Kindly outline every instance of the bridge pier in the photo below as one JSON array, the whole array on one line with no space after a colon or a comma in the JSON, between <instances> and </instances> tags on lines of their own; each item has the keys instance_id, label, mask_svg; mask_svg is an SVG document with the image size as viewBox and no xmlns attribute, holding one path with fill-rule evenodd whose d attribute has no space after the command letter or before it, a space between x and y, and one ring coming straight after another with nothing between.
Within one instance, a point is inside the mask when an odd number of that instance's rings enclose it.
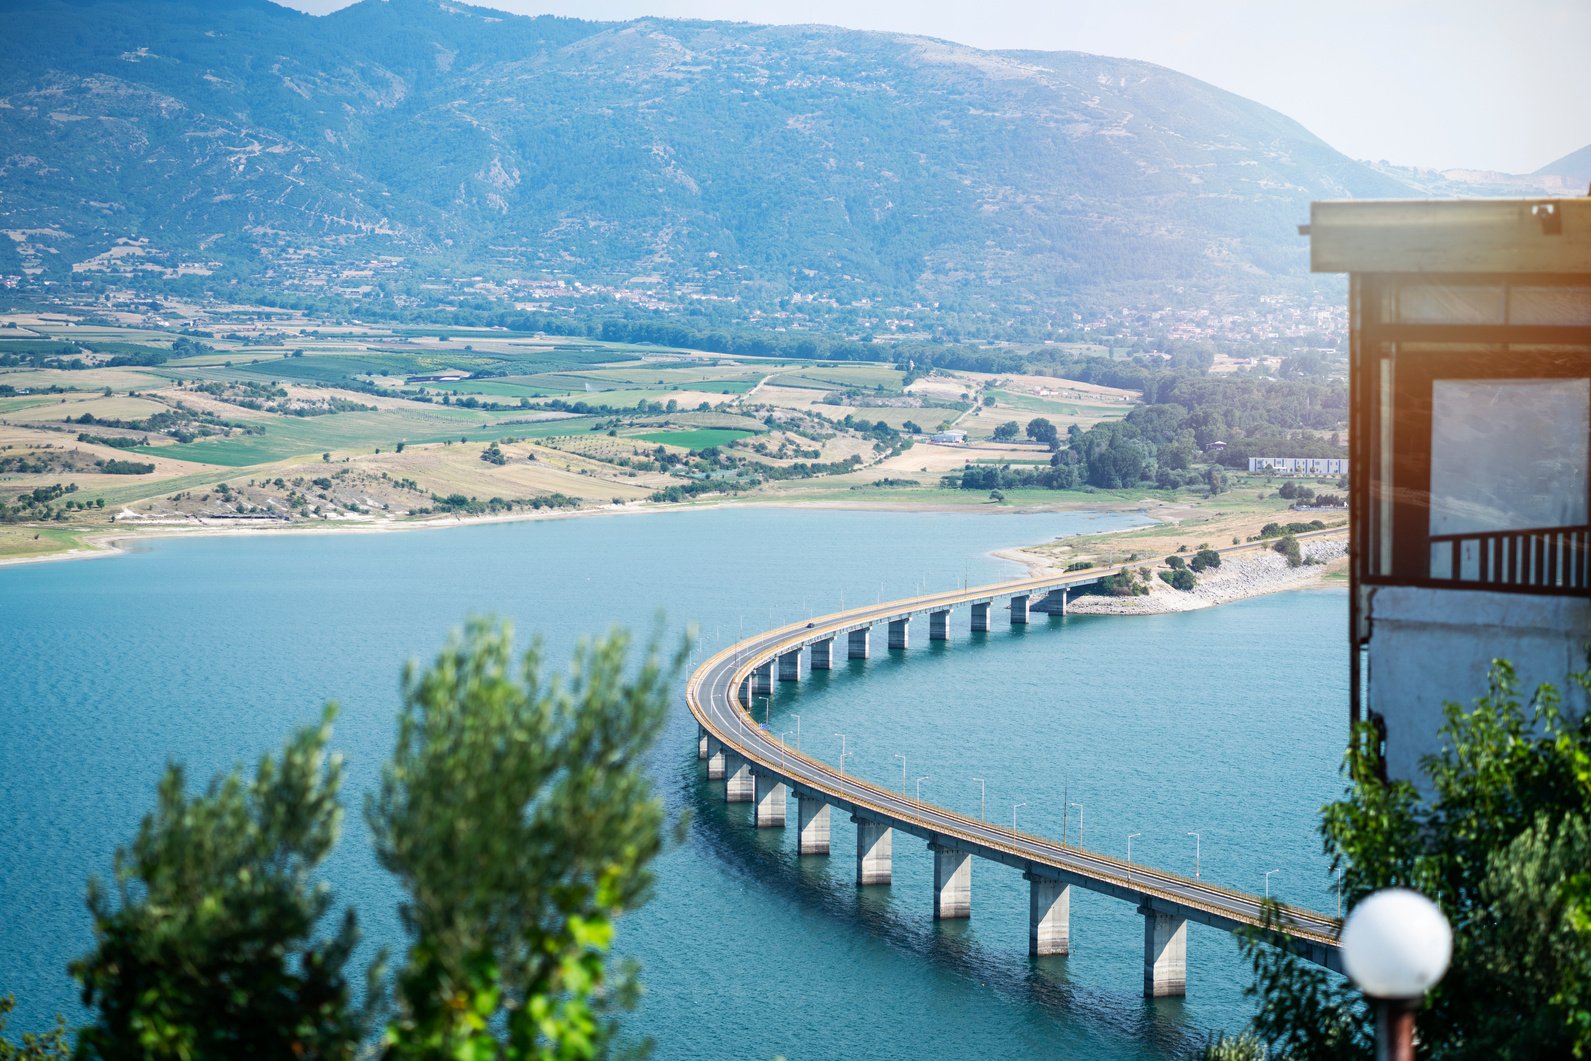
<instances>
[{"instance_id":1,"label":"bridge pier","mask_svg":"<svg viewBox=\"0 0 1591 1061\"><path fill-rule=\"evenodd\" d=\"M1010 625L1027 625L1029 621L1029 609L1030 597L1026 593L1010 597Z\"/></svg>"},{"instance_id":2,"label":"bridge pier","mask_svg":"<svg viewBox=\"0 0 1591 1061\"><path fill-rule=\"evenodd\" d=\"M830 851L830 830L831 806L814 797L798 797L799 855L828 855Z\"/></svg>"},{"instance_id":3,"label":"bridge pier","mask_svg":"<svg viewBox=\"0 0 1591 1061\"><path fill-rule=\"evenodd\" d=\"M706 760L708 757L709 738L704 727L698 726L698 760Z\"/></svg>"},{"instance_id":4,"label":"bridge pier","mask_svg":"<svg viewBox=\"0 0 1591 1061\"><path fill-rule=\"evenodd\" d=\"M786 824L787 787L783 779L764 771L754 773L755 823L757 828L783 828Z\"/></svg>"},{"instance_id":5,"label":"bridge pier","mask_svg":"<svg viewBox=\"0 0 1591 1061\"><path fill-rule=\"evenodd\" d=\"M859 817L853 815L852 819L857 825L856 864L857 885L861 886L882 884L889 885L892 879L892 829L888 824Z\"/></svg>"},{"instance_id":6,"label":"bridge pier","mask_svg":"<svg viewBox=\"0 0 1591 1061\"><path fill-rule=\"evenodd\" d=\"M742 704L749 706L751 698L751 693L752 683L749 677L741 681L739 692L739 699Z\"/></svg>"},{"instance_id":7,"label":"bridge pier","mask_svg":"<svg viewBox=\"0 0 1591 1061\"><path fill-rule=\"evenodd\" d=\"M970 628L972 632L988 632L990 628L990 618L991 602L984 602L971 605L971 617Z\"/></svg>"},{"instance_id":8,"label":"bridge pier","mask_svg":"<svg viewBox=\"0 0 1591 1061\"><path fill-rule=\"evenodd\" d=\"M1040 602L1034 606L1034 610L1051 615L1065 615L1069 589L1064 587L1050 590Z\"/></svg>"},{"instance_id":9,"label":"bridge pier","mask_svg":"<svg viewBox=\"0 0 1591 1061\"><path fill-rule=\"evenodd\" d=\"M799 682L800 675L801 650L799 648L778 655L778 679L782 682Z\"/></svg>"},{"instance_id":10,"label":"bridge pier","mask_svg":"<svg viewBox=\"0 0 1591 1061\"><path fill-rule=\"evenodd\" d=\"M864 627L857 630L850 631L848 635L848 659L868 659L870 654L870 641L871 627Z\"/></svg>"},{"instance_id":11,"label":"bridge pier","mask_svg":"<svg viewBox=\"0 0 1591 1061\"><path fill-rule=\"evenodd\" d=\"M962 919L970 917L970 877L972 853L931 843L929 847L934 856L934 920Z\"/></svg>"},{"instance_id":12,"label":"bridge pier","mask_svg":"<svg viewBox=\"0 0 1591 1061\"><path fill-rule=\"evenodd\" d=\"M812 671L832 669L832 663L833 637L814 642L810 647L810 667Z\"/></svg>"},{"instance_id":13,"label":"bridge pier","mask_svg":"<svg viewBox=\"0 0 1591 1061\"><path fill-rule=\"evenodd\" d=\"M774 663L770 661L756 667L752 673L753 695L771 696L773 692L773 677Z\"/></svg>"},{"instance_id":14,"label":"bridge pier","mask_svg":"<svg viewBox=\"0 0 1591 1061\"><path fill-rule=\"evenodd\" d=\"M708 741L708 780L719 780L725 778L726 762L726 753L724 745L709 736Z\"/></svg>"},{"instance_id":15,"label":"bridge pier","mask_svg":"<svg viewBox=\"0 0 1591 1061\"><path fill-rule=\"evenodd\" d=\"M1186 947L1187 919L1174 915L1158 912L1145 905L1138 909L1144 917L1144 997L1181 997L1186 995Z\"/></svg>"},{"instance_id":16,"label":"bridge pier","mask_svg":"<svg viewBox=\"0 0 1591 1061\"><path fill-rule=\"evenodd\" d=\"M908 648L910 617L888 621L888 649L904 649Z\"/></svg>"},{"instance_id":17,"label":"bridge pier","mask_svg":"<svg viewBox=\"0 0 1591 1061\"><path fill-rule=\"evenodd\" d=\"M1030 872L1023 875L1030 883L1030 911L1029 954L1036 957L1069 954L1069 910L1071 885L1057 879L1040 876Z\"/></svg>"},{"instance_id":18,"label":"bridge pier","mask_svg":"<svg viewBox=\"0 0 1591 1061\"><path fill-rule=\"evenodd\" d=\"M725 772L725 801L729 803L750 802L754 799L754 782L749 762L740 756L730 753L726 755Z\"/></svg>"},{"instance_id":19,"label":"bridge pier","mask_svg":"<svg viewBox=\"0 0 1591 1061\"><path fill-rule=\"evenodd\" d=\"M949 620L951 614L949 610L931 612L929 616L930 622L929 640L945 642L950 640Z\"/></svg>"}]
</instances>

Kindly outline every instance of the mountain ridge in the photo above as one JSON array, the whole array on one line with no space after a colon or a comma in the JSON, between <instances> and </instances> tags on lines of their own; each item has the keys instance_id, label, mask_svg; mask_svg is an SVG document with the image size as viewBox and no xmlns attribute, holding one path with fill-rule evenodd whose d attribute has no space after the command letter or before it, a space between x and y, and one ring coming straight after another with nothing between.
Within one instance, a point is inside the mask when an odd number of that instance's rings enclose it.
<instances>
[{"instance_id":1,"label":"mountain ridge","mask_svg":"<svg viewBox=\"0 0 1591 1061\"><path fill-rule=\"evenodd\" d=\"M370 297L417 298L434 279L480 276L506 293L526 278L635 292L630 308L653 303L702 313L890 307L993 329L1020 320L1051 326L1071 310L1134 291L1307 289L1306 249L1294 230L1312 198L1409 194L1408 185L1343 156L1281 113L1154 64L1075 52L985 51L931 38L840 29L658 19L613 23L521 16L435 0L370 0L318 17L259 0L230 0L223 8L184 0L9 0L0 10L14 29L0 46L0 132L11 146L0 170L0 228L64 234L0 241L0 273L94 278L103 255L139 260L132 278L198 287L237 280L311 291L371 271Z\"/></svg>"}]
</instances>

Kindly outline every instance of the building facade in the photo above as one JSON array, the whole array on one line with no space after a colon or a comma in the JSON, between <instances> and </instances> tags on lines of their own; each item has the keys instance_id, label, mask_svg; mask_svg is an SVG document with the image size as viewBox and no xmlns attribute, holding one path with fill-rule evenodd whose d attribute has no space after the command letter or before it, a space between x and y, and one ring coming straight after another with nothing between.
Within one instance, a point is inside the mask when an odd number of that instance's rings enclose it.
<instances>
[{"instance_id":1,"label":"building facade","mask_svg":"<svg viewBox=\"0 0 1591 1061\"><path fill-rule=\"evenodd\" d=\"M1250 457L1248 469L1250 473L1274 473L1307 476L1348 476L1349 458Z\"/></svg>"},{"instance_id":2,"label":"building facade","mask_svg":"<svg viewBox=\"0 0 1591 1061\"><path fill-rule=\"evenodd\" d=\"M1314 271L1349 273L1350 335L1350 458L1358 471L1351 484L1351 720L1369 719L1380 731L1388 775L1422 781L1420 757L1438 750L1444 702L1468 704L1483 692L1493 659L1513 662L1524 690L1546 681L1566 689L1566 676L1587 669L1591 638L1591 199L1315 203L1308 231ZM1568 687L1570 710L1586 710L1585 696Z\"/></svg>"}]
</instances>

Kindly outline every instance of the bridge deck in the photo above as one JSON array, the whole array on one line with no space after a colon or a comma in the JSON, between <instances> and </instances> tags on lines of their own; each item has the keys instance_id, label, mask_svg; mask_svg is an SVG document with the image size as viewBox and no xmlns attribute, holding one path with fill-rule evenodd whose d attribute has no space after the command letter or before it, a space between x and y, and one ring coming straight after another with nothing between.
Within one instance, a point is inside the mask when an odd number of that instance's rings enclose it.
<instances>
[{"instance_id":1,"label":"bridge deck","mask_svg":"<svg viewBox=\"0 0 1591 1061\"><path fill-rule=\"evenodd\" d=\"M763 632L715 653L692 674L687 683L687 705L708 734L761 772L784 780L796 795L818 799L862 818L876 820L940 846L959 848L1041 877L1048 877L1138 904L1142 908L1229 930L1262 925L1262 899L1203 880L1188 878L972 818L850 776L781 742L755 722L739 692L752 672L784 654L855 629L930 612L1092 583L1135 564L981 586L866 606ZM1285 904L1279 910L1280 929L1303 957L1341 972L1337 919ZM1227 554L1272 544L1266 542L1220 549Z\"/></svg>"}]
</instances>

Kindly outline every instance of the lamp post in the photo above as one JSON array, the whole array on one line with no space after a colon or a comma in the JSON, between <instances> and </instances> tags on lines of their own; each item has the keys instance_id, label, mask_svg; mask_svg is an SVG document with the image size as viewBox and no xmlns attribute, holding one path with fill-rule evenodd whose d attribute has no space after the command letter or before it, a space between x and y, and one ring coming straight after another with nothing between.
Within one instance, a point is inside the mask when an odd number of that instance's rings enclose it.
<instances>
[{"instance_id":1,"label":"lamp post","mask_svg":"<svg viewBox=\"0 0 1591 1061\"><path fill-rule=\"evenodd\" d=\"M906 757L902 754L897 753L894 757L901 760L902 766L902 794L905 795L907 790L907 780Z\"/></svg>"},{"instance_id":2,"label":"lamp post","mask_svg":"<svg viewBox=\"0 0 1591 1061\"><path fill-rule=\"evenodd\" d=\"M1264 873L1265 889L1265 896L1267 900L1270 897L1269 884L1270 877L1275 874L1281 871L1278 869L1274 869Z\"/></svg>"},{"instance_id":3,"label":"lamp post","mask_svg":"<svg viewBox=\"0 0 1591 1061\"><path fill-rule=\"evenodd\" d=\"M1141 836L1141 833L1131 833L1127 835L1127 854L1126 858L1127 868L1127 879L1130 880L1132 859L1131 858L1131 848L1132 840L1136 837Z\"/></svg>"},{"instance_id":4,"label":"lamp post","mask_svg":"<svg viewBox=\"0 0 1591 1061\"><path fill-rule=\"evenodd\" d=\"M985 811L985 806L986 784L985 779L978 777L974 777L969 780L977 781L980 785L980 821L986 820Z\"/></svg>"},{"instance_id":5,"label":"lamp post","mask_svg":"<svg viewBox=\"0 0 1591 1061\"><path fill-rule=\"evenodd\" d=\"M924 775L916 778L916 799L918 804L921 804L921 784L926 780L930 779L928 775Z\"/></svg>"},{"instance_id":6,"label":"lamp post","mask_svg":"<svg viewBox=\"0 0 1591 1061\"><path fill-rule=\"evenodd\" d=\"M844 762L846 755L846 738L844 734L836 732L834 735L840 738L842 743L842 748L839 761L840 783L841 792L843 795L844 789Z\"/></svg>"},{"instance_id":7,"label":"lamp post","mask_svg":"<svg viewBox=\"0 0 1591 1061\"><path fill-rule=\"evenodd\" d=\"M1339 937L1345 970L1375 1008L1376 1061L1413 1061L1414 1016L1423 995L1443 977L1451 957L1452 941L1451 928L1439 908L1425 896L1409 890L1393 888L1374 893L1360 902L1349 914Z\"/></svg>"},{"instance_id":8,"label":"lamp post","mask_svg":"<svg viewBox=\"0 0 1591 1061\"><path fill-rule=\"evenodd\" d=\"M1079 803L1071 803L1070 806L1075 807L1079 810L1079 821L1078 844L1080 848L1083 844L1083 829L1084 825L1083 812L1083 805Z\"/></svg>"},{"instance_id":9,"label":"lamp post","mask_svg":"<svg viewBox=\"0 0 1591 1061\"><path fill-rule=\"evenodd\" d=\"M1012 830L1014 833L1017 829L1017 809L1029 805L1026 801L1014 803L1012 809Z\"/></svg>"},{"instance_id":10,"label":"lamp post","mask_svg":"<svg viewBox=\"0 0 1591 1061\"><path fill-rule=\"evenodd\" d=\"M1194 837L1196 842L1196 852L1195 875L1197 880L1200 876L1200 848L1201 840L1199 832L1190 831L1186 834Z\"/></svg>"},{"instance_id":11,"label":"lamp post","mask_svg":"<svg viewBox=\"0 0 1591 1061\"><path fill-rule=\"evenodd\" d=\"M800 751L801 741L800 734L801 716L792 712L792 717L796 724L796 728L795 732L796 738L796 749Z\"/></svg>"}]
</instances>

